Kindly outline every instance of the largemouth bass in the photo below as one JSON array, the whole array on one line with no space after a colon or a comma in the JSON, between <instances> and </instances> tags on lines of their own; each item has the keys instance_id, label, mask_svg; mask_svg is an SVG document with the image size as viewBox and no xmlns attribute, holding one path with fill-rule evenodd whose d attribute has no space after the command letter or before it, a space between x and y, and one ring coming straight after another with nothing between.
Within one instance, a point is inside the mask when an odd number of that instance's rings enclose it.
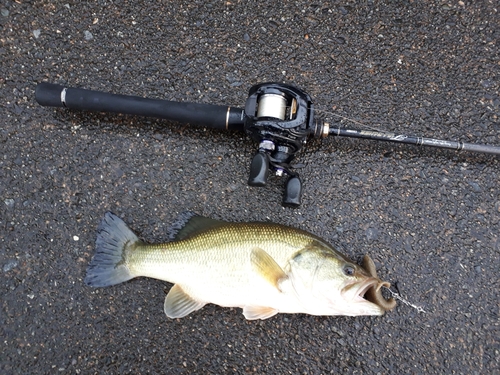
<instances>
[{"instance_id":1,"label":"largemouth bass","mask_svg":"<svg viewBox=\"0 0 500 375\"><path fill-rule=\"evenodd\" d=\"M165 314L171 318L181 318L211 303L226 307L241 307L246 319L266 319L278 313L302 313L314 315L380 315L396 306L394 299L386 300L381 293L381 287L391 285L378 279L373 261L366 255L362 267L349 260L322 239L305 231L277 224L259 222L243 223L232 223L210 219L189 213L177 222L171 231L170 242L162 244L147 244L139 239L118 216L107 212L98 228L95 254L88 268L85 283L90 286L101 287L113 285L138 277L149 277L166 281L174 284L167 295L164 304Z\"/></svg>"}]
</instances>

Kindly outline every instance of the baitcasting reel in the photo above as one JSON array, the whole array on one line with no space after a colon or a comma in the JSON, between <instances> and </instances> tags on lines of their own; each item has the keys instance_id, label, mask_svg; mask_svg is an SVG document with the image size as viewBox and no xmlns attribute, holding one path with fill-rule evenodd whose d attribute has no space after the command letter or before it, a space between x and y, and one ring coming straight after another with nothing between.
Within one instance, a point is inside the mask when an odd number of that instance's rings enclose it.
<instances>
[{"instance_id":1,"label":"baitcasting reel","mask_svg":"<svg viewBox=\"0 0 500 375\"><path fill-rule=\"evenodd\" d=\"M248 182L249 186L265 186L271 168L277 175L282 176L285 172L289 177L285 185L285 190L283 198L283 205L293 207L299 206L301 202L302 183L297 173L292 170L290 164L296 154L306 142L309 136L319 137L328 135L328 126L320 122L315 121L312 101L309 95L303 91L288 85L276 83L265 83L251 87L245 107L245 114L244 129L251 137L259 143L259 148L252 160L250 168L250 174Z\"/></svg>"},{"instance_id":2,"label":"baitcasting reel","mask_svg":"<svg viewBox=\"0 0 500 375\"><path fill-rule=\"evenodd\" d=\"M297 207L301 204L302 183L297 173L293 171L290 163L309 137L321 138L329 135L378 140L442 148L500 155L500 147L404 135L380 131L342 128L333 128L319 120L314 120L314 108L310 96L296 87L279 83L265 83L252 86L244 109L218 105L160 100L66 87L49 83L41 83L36 86L35 97L39 105L94 111L156 117L179 122L219 129L244 131L259 143L258 150L251 161L248 185L253 186L265 186L271 170L280 176L284 174L288 175L283 198L283 205L290 207Z\"/></svg>"}]
</instances>

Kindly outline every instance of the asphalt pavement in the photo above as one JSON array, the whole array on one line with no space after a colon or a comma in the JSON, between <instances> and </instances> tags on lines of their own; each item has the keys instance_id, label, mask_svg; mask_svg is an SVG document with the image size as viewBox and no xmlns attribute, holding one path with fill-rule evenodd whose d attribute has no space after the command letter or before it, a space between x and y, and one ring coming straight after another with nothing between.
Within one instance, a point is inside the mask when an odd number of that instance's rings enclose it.
<instances>
[{"instance_id":1,"label":"asphalt pavement","mask_svg":"<svg viewBox=\"0 0 500 375\"><path fill-rule=\"evenodd\" d=\"M272 80L296 85L312 95L318 115L332 123L360 127L337 116L341 116L369 126L400 133L500 146L500 18L496 1L274 1L270 2L220 1L11 1L1 1L0 28L0 274L1 296L0 333L0 374L491 374L500 372L499 281L500 230L499 157L335 137L309 143L297 156L304 185L303 205L295 210L280 206L284 179L272 176L266 188L247 186L250 161L258 146L243 133L216 131L156 119L40 107L34 99L35 85L42 82L171 100L243 106L251 85ZM162 311L167 283L141 278L111 288L93 289L82 283L93 252L97 224L108 209L123 218L145 241L166 241L169 224L185 209L226 221L272 221L305 229L327 240L357 262L370 253L382 278L391 282L408 302L381 317L319 317L303 315L279 315L264 321L246 321L240 310L209 305L183 319L169 320Z\"/></svg>"}]
</instances>

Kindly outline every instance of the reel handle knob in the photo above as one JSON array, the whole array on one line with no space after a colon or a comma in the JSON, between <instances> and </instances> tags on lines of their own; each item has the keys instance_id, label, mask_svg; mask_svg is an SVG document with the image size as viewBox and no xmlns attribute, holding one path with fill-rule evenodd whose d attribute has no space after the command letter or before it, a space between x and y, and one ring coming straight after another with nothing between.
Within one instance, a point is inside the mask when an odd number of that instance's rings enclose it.
<instances>
[{"instance_id":1,"label":"reel handle knob","mask_svg":"<svg viewBox=\"0 0 500 375\"><path fill-rule=\"evenodd\" d=\"M285 190L282 202L283 206L295 208L301 205L302 186L302 182L298 176L293 176L288 179L285 185Z\"/></svg>"},{"instance_id":2,"label":"reel handle knob","mask_svg":"<svg viewBox=\"0 0 500 375\"><path fill-rule=\"evenodd\" d=\"M267 153L259 151L253 158L251 163L249 176L248 185L252 186L261 187L266 185L267 180L269 172L269 157Z\"/></svg>"}]
</instances>

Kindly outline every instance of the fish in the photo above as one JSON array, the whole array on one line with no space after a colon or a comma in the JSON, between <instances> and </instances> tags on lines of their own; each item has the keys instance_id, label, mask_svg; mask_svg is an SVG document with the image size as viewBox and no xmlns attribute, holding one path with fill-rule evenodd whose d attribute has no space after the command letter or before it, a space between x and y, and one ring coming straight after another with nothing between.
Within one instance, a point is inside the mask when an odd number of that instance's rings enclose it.
<instances>
[{"instance_id":1,"label":"fish","mask_svg":"<svg viewBox=\"0 0 500 375\"><path fill-rule=\"evenodd\" d=\"M169 241L159 244L150 244L139 239L123 220L111 212L106 212L98 227L94 255L87 269L85 284L92 287L103 287L115 285L139 277L155 278L173 284L164 301L164 311L167 317L174 319L184 317L210 303L225 307L242 308L244 317L249 320L266 319L281 313L297 313L321 316L345 315L349 316L382 315L396 306L395 299L384 299L380 288L391 285L378 278L374 263L368 255L364 256L362 267L351 261L324 240L304 230L269 222L229 222L207 218L191 212L184 213L177 219L168 232Z\"/></svg>"}]
</instances>

